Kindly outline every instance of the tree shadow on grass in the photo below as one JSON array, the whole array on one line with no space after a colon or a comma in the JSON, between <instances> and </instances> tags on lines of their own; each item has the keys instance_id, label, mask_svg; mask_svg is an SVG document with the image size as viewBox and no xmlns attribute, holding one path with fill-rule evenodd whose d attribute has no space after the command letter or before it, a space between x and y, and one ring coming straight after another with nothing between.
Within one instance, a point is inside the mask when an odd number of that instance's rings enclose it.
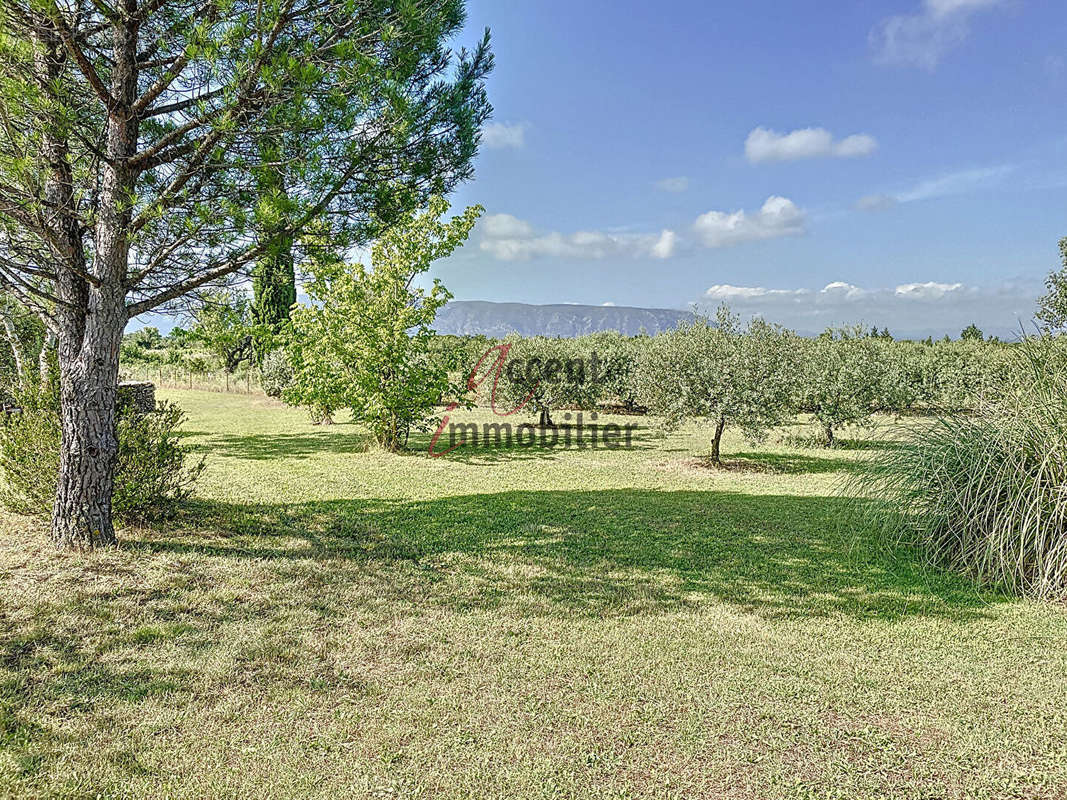
<instances>
[{"instance_id":1,"label":"tree shadow on grass","mask_svg":"<svg viewBox=\"0 0 1067 800\"><path fill-rule=\"evenodd\" d=\"M194 445L200 451L220 456L250 460L271 460L306 457L322 453L329 454L360 453L367 451L373 444L372 436L364 432L345 432L334 430L335 426L327 426L321 432L236 435L189 431L183 432L183 437L204 437Z\"/></svg>"},{"instance_id":2,"label":"tree shadow on grass","mask_svg":"<svg viewBox=\"0 0 1067 800\"><path fill-rule=\"evenodd\" d=\"M777 474L817 474L839 472L852 472L862 465L853 459L821 455L817 456L799 453L765 452L741 452L725 455L725 461L742 469L749 469Z\"/></svg>"},{"instance_id":3,"label":"tree shadow on grass","mask_svg":"<svg viewBox=\"0 0 1067 800\"><path fill-rule=\"evenodd\" d=\"M845 438L843 439L837 439L833 449L849 451L873 451L892 450L899 449L905 446L904 442L886 438L851 439Z\"/></svg>"},{"instance_id":4,"label":"tree shadow on grass","mask_svg":"<svg viewBox=\"0 0 1067 800\"><path fill-rule=\"evenodd\" d=\"M124 532L123 545L132 555L76 572L75 582L35 607L0 608L0 748L12 753L18 777L29 788L44 780L57 754L114 708L150 702L174 705L176 715L194 692L207 697L219 690L214 681L244 680L272 687L311 677L328 691L358 690L359 674L342 672L307 648L296 620L314 619L324 626L352 614L353 597L365 596L387 619L447 609L456 612L499 610L499 621L518 616L647 617L719 606L767 620L801 621L819 618L868 620L939 619L961 624L984 616L1000 596L976 591L954 575L923 570L907 550L886 548L871 530L837 524L850 507L843 498L623 489L598 491L514 491L423 500L351 499L298 504L242 505L203 500L187 503L180 517L165 527ZM236 648L235 675L206 676L188 660L170 660L164 653ZM107 755L131 775L142 768L127 740ZM229 637L248 627L264 635L239 644ZM246 600L248 582L254 580L259 603ZM162 563L168 570L141 569Z\"/></svg>"},{"instance_id":5,"label":"tree shadow on grass","mask_svg":"<svg viewBox=\"0 0 1067 800\"><path fill-rule=\"evenodd\" d=\"M376 447L373 437L361 428L350 423L337 423L315 432L237 435L190 430L181 432L182 438L197 439L194 445L200 452L232 458L261 461L314 456L318 454L336 454L362 453ZM519 441L517 437L491 430L489 437L485 436L483 419L477 422L478 436L450 451L451 446L464 440L461 434L452 442L445 431L435 448L440 458L474 465L490 465L506 461L554 459L560 451L578 449L577 433L564 427L543 432L538 428L533 443ZM433 432L418 432L411 435L405 448L398 454L425 458L429 453ZM639 428L627 446L614 449L650 449L655 446ZM589 434L587 430L583 435L583 448L590 449ZM603 443L598 441L596 449L604 450ZM513 423L513 431L520 423Z\"/></svg>"},{"instance_id":6,"label":"tree shadow on grass","mask_svg":"<svg viewBox=\"0 0 1067 800\"><path fill-rule=\"evenodd\" d=\"M924 569L909 550L887 547L871 530L843 524L853 502L842 498L756 495L727 492L626 490L592 491L522 491L448 497L424 501L342 500L293 505L236 505L202 500L188 505L182 525L189 533L142 531L140 538L125 541L125 546L151 552L190 553L229 558L355 561L377 571L403 561L427 571L427 602L467 608L517 605L535 614L560 612L604 616L657 613L721 602L766 618L804 618L837 615L894 619L921 614L963 620L979 615L998 596L979 592L957 576Z\"/></svg>"},{"instance_id":7,"label":"tree shadow on grass","mask_svg":"<svg viewBox=\"0 0 1067 800\"><path fill-rule=\"evenodd\" d=\"M603 427L598 427L595 442L589 425L583 426L580 433L576 425L562 423L554 428L519 428L532 421L520 418L509 417L488 422L483 419L475 421L476 431L458 429L453 437L447 427L434 446L436 457L471 465L490 465L508 461L533 460L552 460L563 450L583 450L589 451L647 450L657 446L650 438L650 429L635 422L621 423L633 426L631 435L619 434L610 448L603 444ZM406 451L414 454L429 453L433 432L411 434ZM507 426L499 430L495 426L497 422Z\"/></svg>"}]
</instances>

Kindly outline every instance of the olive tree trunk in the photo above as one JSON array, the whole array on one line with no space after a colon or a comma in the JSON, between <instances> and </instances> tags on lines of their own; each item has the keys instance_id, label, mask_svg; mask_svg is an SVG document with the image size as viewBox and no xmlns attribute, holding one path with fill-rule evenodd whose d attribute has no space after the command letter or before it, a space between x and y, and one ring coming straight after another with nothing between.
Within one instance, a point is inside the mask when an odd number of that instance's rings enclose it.
<instances>
[{"instance_id":1,"label":"olive tree trunk","mask_svg":"<svg viewBox=\"0 0 1067 800\"><path fill-rule=\"evenodd\" d=\"M726 425L726 418L721 416L717 422L714 436L712 444L711 461L716 465L721 464L721 441Z\"/></svg>"}]
</instances>

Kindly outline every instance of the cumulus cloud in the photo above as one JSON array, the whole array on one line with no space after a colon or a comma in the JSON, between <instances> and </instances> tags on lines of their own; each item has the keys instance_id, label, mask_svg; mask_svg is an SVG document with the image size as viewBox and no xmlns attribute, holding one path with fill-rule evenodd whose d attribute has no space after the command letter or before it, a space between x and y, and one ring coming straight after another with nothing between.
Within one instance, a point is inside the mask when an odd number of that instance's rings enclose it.
<instances>
[{"instance_id":1,"label":"cumulus cloud","mask_svg":"<svg viewBox=\"0 0 1067 800\"><path fill-rule=\"evenodd\" d=\"M934 70L947 51L964 41L969 34L971 17L977 12L1004 5L1007 0L923 0L917 13L891 16L883 20L871 31L870 40L878 61L888 64L904 64Z\"/></svg>"},{"instance_id":2,"label":"cumulus cloud","mask_svg":"<svg viewBox=\"0 0 1067 800\"><path fill-rule=\"evenodd\" d=\"M657 234L593 231L579 231L568 234L554 231L539 233L527 222L508 214L496 214L485 217L479 224L481 239L479 248L500 260L519 261L542 257L569 258L574 259L641 258L668 259L674 254L677 238L674 232L666 229Z\"/></svg>"},{"instance_id":3,"label":"cumulus cloud","mask_svg":"<svg viewBox=\"0 0 1067 800\"><path fill-rule=\"evenodd\" d=\"M975 323L987 333L1008 337L1019 330L1020 323L1030 319L1041 291L1040 282L1012 283L994 287L981 287L935 281L908 283L886 288L865 288L838 280L818 289L803 288L783 289L722 284L709 287L702 300L709 305L723 303L745 316L759 316L805 333L816 333L830 326L854 324L889 326L895 335L919 338L929 336L957 335L967 325Z\"/></svg>"},{"instance_id":4,"label":"cumulus cloud","mask_svg":"<svg viewBox=\"0 0 1067 800\"><path fill-rule=\"evenodd\" d=\"M658 190L671 193L679 193L687 191L689 184L689 178L684 176L679 177L665 178L657 181L655 185Z\"/></svg>"},{"instance_id":5,"label":"cumulus cloud","mask_svg":"<svg viewBox=\"0 0 1067 800\"><path fill-rule=\"evenodd\" d=\"M894 290L897 297L913 300L939 300L954 292L962 291L964 287L962 283L947 284L934 282L900 284Z\"/></svg>"},{"instance_id":6,"label":"cumulus cloud","mask_svg":"<svg viewBox=\"0 0 1067 800\"><path fill-rule=\"evenodd\" d=\"M487 147L493 149L519 149L525 146L525 134L528 127L526 122L518 123L489 123L482 128L482 143Z\"/></svg>"},{"instance_id":7,"label":"cumulus cloud","mask_svg":"<svg viewBox=\"0 0 1067 800\"><path fill-rule=\"evenodd\" d=\"M656 258L663 259L669 258L674 254L677 244L677 237L674 231L665 229L661 233L659 237L651 249L651 255Z\"/></svg>"},{"instance_id":8,"label":"cumulus cloud","mask_svg":"<svg viewBox=\"0 0 1067 800\"><path fill-rule=\"evenodd\" d=\"M693 226L693 231L702 244L712 249L754 241L804 234L806 214L789 199L778 196L770 196L758 211L750 213L740 210L732 212L710 211L698 217Z\"/></svg>"},{"instance_id":9,"label":"cumulus cloud","mask_svg":"<svg viewBox=\"0 0 1067 800\"><path fill-rule=\"evenodd\" d=\"M534 235L533 227L527 222L509 214L503 213L487 216L479 223L484 235L488 238L495 239L528 238Z\"/></svg>"},{"instance_id":10,"label":"cumulus cloud","mask_svg":"<svg viewBox=\"0 0 1067 800\"><path fill-rule=\"evenodd\" d=\"M538 230L528 222L506 213L485 216L479 223L477 230L480 250L498 259L506 261L521 261L539 258L561 258L591 260L622 258L668 260L683 251L689 252L701 247L714 249L774 238L805 234L806 213L789 199L772 195L757 212L739 210L732 212L711 211L700 215L683 234L666 228L656 233L632 232L625 230L581 230L571 233Z\"/></svg>"},{"instance_id":11,"label":"cumulus cloud","mask_svg":"<svg viewBox=\"0 0 1067 800\"><path fill-rule=\"evenodd\" d=\"M872 136L865 134L854 134L835 141L831 132L823 128L804 128L783 134L767 128L757 127L750 132L745 142L745 156L750 163L758 163L823 157L852 158L870 155L877 149L877 142Z\"/></svg>"}]
</instances>

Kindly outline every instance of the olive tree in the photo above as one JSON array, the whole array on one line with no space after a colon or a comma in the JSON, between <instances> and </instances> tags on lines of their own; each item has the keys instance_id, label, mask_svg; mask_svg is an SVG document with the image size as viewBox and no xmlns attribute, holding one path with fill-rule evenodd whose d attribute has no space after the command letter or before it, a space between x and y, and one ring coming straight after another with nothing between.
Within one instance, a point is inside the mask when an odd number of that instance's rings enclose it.
<instances>
[{"instance_id":1,"label":"olive tree","mask_svg":"<svg viewBox=\"0 0 1067 800\"><path fill-rule=\"evenodd\" d=\"M58 341L62 446L50 535L58 548L87 549L115 542L111 505L117 449L115 410L120 342L127 321L150 310L170 308L192 292L228 283L314 223L341 249L368 241L432 194L445 194L471 173L481 125L490 112L483 85L492 62L487 35L472 52L452 53L446 44L464 25L464 1L302 0L0 0L0 288L37 313ZM264 173L284 168L286 191L264 192Z\"/></svg>"},{"instance_id":2,"label":"olive tree","mask_svg":"<svg viewBox=\"0 0 1067 800\"><path fill-rule=\"evenodd\" d=\"M859 328L827 330L817 338L803 341L800 354L804 368L798 384L797 401L800 409L809 413L824 435L824 444L828 447L835 445L835 431L845 424L867 424L886 394L887 365L881 354L885 344L866 336Z\"/></svg>"},{"instance_id":3,"label":"olive tree","mask_svg":"<svg viewBox=\"0 0 1067 800\"><path fill-rule=\"evenodd\" d=\"M709 420L714 426L711 455L712 463L721 463L721 439L729 423L739 426L748 440L759 441L769 429L785 422L793 413L792 400L796 378L795 359L796 335L756 318L745 328L737 317L722 306L713 321L702 318L651 338L637 369L638 400L652 413L660 415L668 429L690 419Z\"/></svg>"},{"instance_id":4,"label":"olive tree","mask_svg":"<svg viewBox=\"0 0 1067 800\"><path fill-rule=\"evenodd\" d=\"M223 368L232 375L243 362L252 360L257 350L265 349L264 345L271 341L272 330L266 325L255 321L253 302L246 292L236 289L207 292L197 301L194 313L195 323L190 332L190 340L200 344L218 359Z\"/></svg>"},{"instance_id":5,"label":"olive tree","mask_svg":"<svg viewBox=\"0 0 1067 800\"><path fill-rule=\"evenodd\" d=\"M590 334L578 340L585 351L596 354L598 363L597 379L600 386L600 402L617 404L627 411L632 412L638 410L636 372L642 354L651 338L646 335L628 336L612 330Z\"/></svg>"},{"instance_id":6,"label":"olive tree","mask_svg":"<svg viewBox=\"0 0 1067 800\"><path fill-rule=\"evenodd\" d=\"M554 427L556 423L552 418L552 410L567 406L590 409L595 406L603 390L603 381L598 371L600 367L599 357L581 346L580 340L536 336L527 338L509 337L504 342L509 346L506 362L502 364L494 380L485 382L493 393L492 401L495 407L506 405L508 410L526 410L537 414L539 427Z\"/></svg>"}]
</instances>

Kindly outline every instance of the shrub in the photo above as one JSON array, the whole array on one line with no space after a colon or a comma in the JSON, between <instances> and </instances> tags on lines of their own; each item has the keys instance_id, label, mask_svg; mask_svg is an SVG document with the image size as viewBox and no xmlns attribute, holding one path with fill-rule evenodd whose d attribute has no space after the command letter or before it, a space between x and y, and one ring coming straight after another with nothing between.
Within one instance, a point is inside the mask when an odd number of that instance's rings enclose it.
<instances>
[{"instance_id":1,"label":"shrub","mask_svg":"<svg viewBox=\"0 0 1067 800\"><path fill-rule=\"evenodd\" d=\"M180 408L172 404L160 402L156 411L144 414L127 407L120 408L117 430L119 447L112 512L122 522L135 522L167 515L177 503L189 495L204 466L202 459L189 462L189 448L181 444L179 429L185 418ZM21 413L8 415L0 427L0 472L3 476L0 500L10 511L29 516L47 517L51 513L57 479L61 436L57 403L54 392L32 389L20 395Z\"/></svg>"},{"instance_id":2,"label":"shrub","mask_svg":"<svg viewBox=\"0 0 1067 800\"><path fill-rule=\"evenodd\" d=\"M119 520L132 521L162 517L170 514L177 504L189 496L205 465L203 457L191 458L190 448L182 444L179 431L186 418L181 408L172 403L160 401L155 411L146 414L128 410L121 414L118 421L119 448L113 508Z\"/></svg>"},{"instance_id":3,"label":"shrub","mask_svg":"<svg viewBox=\"0 0 1067 800\"><path fill-rule=\"evenodd\" d=\"M1026 341L1012 350L1012 376L994 401L985 400L973 414L947 413L930 423L908 429L902 447L882 450L859 473L854 493L885 498L887 504L873 506L874 521L894 537L913 541L925 551L932 562L962 571L984 584L1002 586L1015 593L1042 598L1067 598L1067 345L1049 338Z\"/></svg>"},{"instance_id":4,"label":"shrub","mask_svg":"<svg viewBox=\"0 0 1067 800\"><path fill-rule=\"evenodd\" d=\"M293 369L285 350L279 349L270 352L265 356L261 365L261 386L266 394L271 397L280 398L284 391L293 383Z\"/></svg>"}]
</instances>

